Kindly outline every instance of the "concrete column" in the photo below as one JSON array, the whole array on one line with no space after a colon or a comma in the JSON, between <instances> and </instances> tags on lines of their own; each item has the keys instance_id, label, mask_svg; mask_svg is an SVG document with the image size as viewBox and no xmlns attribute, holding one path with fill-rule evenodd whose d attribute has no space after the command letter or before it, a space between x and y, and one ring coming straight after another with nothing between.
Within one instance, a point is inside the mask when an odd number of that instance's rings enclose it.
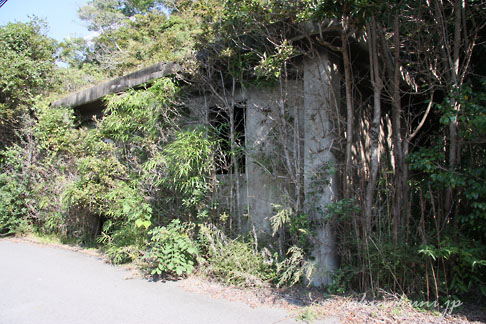
<instances>
[{"instance_id":1,"label":"concrete column","mask_svg":"<svg viewBox=\"0 0 486 324\"><path fill-rule=\"evenodd\" d=\"M337 266L335 255L335 238L334 231L331 225L326 219L326 205L332 201L336 195L337 189L337 180L332 168L335 158L331 150L333 145L334 137L330 120L333 111L335 111L336 100L331 81L334 75L326 53L322 53L317 57L306 60L304 70L304 166L305 210L316 226L315 246L312 254L314 258L317 272L312 279L312 284L316 286L329 285L331 280L331 275L335 270Z\"/></svg>"}]
</instances>

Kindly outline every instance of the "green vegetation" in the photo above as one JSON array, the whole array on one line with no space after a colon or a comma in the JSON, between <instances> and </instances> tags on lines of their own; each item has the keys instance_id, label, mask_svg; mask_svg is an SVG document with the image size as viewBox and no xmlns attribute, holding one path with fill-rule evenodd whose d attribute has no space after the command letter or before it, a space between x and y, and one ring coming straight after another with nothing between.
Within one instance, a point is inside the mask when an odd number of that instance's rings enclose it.
<instances>
[{"instance_id":1,"label":"green vegetation","mask_svg":"<svg viewBox=\"0 0 486 324\"><path fill-rule=\"evenodd\" d=\"M151 243L148 251L144 258L150 265L152 275L173 274L179 276L183 274L189 274L194 271L195 257L197 254L197 249L194 243L188 234L189 229L182 226L179 220L173 220L167 227L154 227L149 233L151 236Z\"/></svg>"},{"instance_id":2,"label":"green vegetation","mask_svg":"<svg viewBox=\"0 0 486 324\"><path fill-rule=\"evenodd\" d=\"M0 196L1 200L0 205L0 235L2 236L17 233L21 233L25 229L26 221L24 217L26 213L26 206L22 204L24 189L21 183L16 182L14 179L10 179L6 174L0 174Z\"/></svg>"},{"instance_id":3,"label":"green vegetation","mask_svg":"<svg viewBox=\"0 0 486 324\"><path fill-rule=\"evenodd\" d=\"M44 35L42 30L46 27L43 22L35 20L28 23L10 23L0 29L0 50L2 54L0 60L0 150L10 143L15 132L20 126L22 115L29 112L37 96L41 94L45 94L53 87L54 69L54 54L56 50L55 42Z\"/></svg>"},{"instance_id":4,"label":"green vegetation","mask_svg":"<svg viewBox=\"0 0 486 324\"><path fill-rule=\"evenodd\" d=\"M92 246L97 244L114 263L136 262L151 275L183 276L198 271L229 284L249 286L305 284L316 271L312 251L321 243L315 238L318 227L330 224L337 234L337 252L340 266L328 291L333 293L393 291L419 300L462 299L483 301L486 296L486 91L483 58L486 16L479 1L448 1L401 1L385 4L372 1L186 0L163 1L92 0L78 12L91 29L101 33L90 43L74 38L58 44L44 35L40 21L0 26L0 236L33 231ZM290 82L299 78L298 63L318 55L326 48L342 73L341 109L336 109L332 127L336 134L336 164L321 166L312 182L312 194L304 199L303 167L294 132L300 121L292 109ZM250 229L238 190L244 149L235 118L238 105L229 94L240 88L278 86L281 105L273 118L268 142L276 151L253 157L268 176L282 184L281 200L270 216L273 235L262 240ZM142 88L107 97L104 115L86 123L72 109L47 105L50 100L89 84L160 61L177 60L186 68L184 74L162 78ZM183 102L197 91L216 96L224 125L205 124ZM329 174L336 174L340 188L336 200L324 208L303 208L322 196ZM309 322L315 316L310 308L301 318ZM55 58L69 66L56 68ZM228 174L224 184L217 172ZM311 215L321 215L319 222Z\"/></svg>"},{"instance_id":5,"label":"green vegetation","mask_svg":"<svg viewBox=\"0 0 486 324\"><path fill-rule=\"evenodd\" d=\"M252 241L245 241L229 238L218 229L210 225L205 225L200 228L199 241L204 259L204 272L212 277L229 284L241 286L265 286L272 282L276 277L273 257L266 248L258 251Z\"/></svg>"}]
</instances>

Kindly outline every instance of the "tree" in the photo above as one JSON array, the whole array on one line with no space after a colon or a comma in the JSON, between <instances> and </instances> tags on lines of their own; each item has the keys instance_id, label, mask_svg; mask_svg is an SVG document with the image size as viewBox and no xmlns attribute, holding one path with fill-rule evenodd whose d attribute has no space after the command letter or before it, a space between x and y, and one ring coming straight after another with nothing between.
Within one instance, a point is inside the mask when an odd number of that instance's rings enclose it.
<instances>
[{"instance_id":1,"label":"tree","mask_svg":"<svg viewBox=\"0 0 486 324\"><path fill-rule=\"evenodd\" d=\"M35 19L26 23L10 23L0 28L0 72L0 148L4 147L13 140L14 131L18 128L20 122L19 117L26 112L39 94L45 93L51 88L55 70L55 60L56 42L44 34L45 24L41 21Z\"/></svg>"},{"instance_id":2,"label":"tree","mask_svg":"<svg viewBox=\"0 0 486 324\"><path fill-rule=\"evenodd\" d=\"M85 48L81 52L81 56L97 64L110 76L124 74L131 70L162 61L172 61L186 57L193 52L196 37L201 33L200 23L194 15L173 11L169 18L163 10L162 5L159 1L147 0L130 1L114 0L93 0L79 10L79 15L81 19L87 22L89 29L98 33L91 41L81 45ZM77 44L78 49L82 48Z\"/></svg>"}]
</instances>

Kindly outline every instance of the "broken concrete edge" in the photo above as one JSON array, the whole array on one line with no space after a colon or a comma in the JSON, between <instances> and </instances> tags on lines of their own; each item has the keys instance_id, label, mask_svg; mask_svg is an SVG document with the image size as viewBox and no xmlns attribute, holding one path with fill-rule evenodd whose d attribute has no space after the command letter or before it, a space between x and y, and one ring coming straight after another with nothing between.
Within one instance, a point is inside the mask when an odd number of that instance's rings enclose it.
<instances>
[{"instance_id":1,"label":"broken concrete edge","mask_svg":"<svg viewBox=\"0 0 486 324\"><path fill-rule=\"evenodd\" d=\"M168 75L182 71L182 67L178 64L174 62L160 62L131 73L78 92L53 102L51 106L58 107L62 106L69 107L75 107L87 104L101 99L110 94L118 93Z\"/></svg>"}]
</instances>

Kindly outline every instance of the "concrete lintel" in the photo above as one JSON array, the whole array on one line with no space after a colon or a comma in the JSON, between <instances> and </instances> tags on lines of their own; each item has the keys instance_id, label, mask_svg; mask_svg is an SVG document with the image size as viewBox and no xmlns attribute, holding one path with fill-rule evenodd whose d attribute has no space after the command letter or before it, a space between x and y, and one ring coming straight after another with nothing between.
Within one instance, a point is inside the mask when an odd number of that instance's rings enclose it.
<instances>
[{"instance_id":1,"label":"concrete lintel","mask_svg":"<svg viewBox=\"0 0 486 324\"><path fill-rule=\"evenodd\" d=\"M76 107L88 104L95 101L100 100L107 95L121 92L148 82L180 71L182 67L178 64L173 62L165 62L163 63L158 63L126 75L100 84L58 100L52 103L53 106L57 106Z\"/></svg>"}]
</instances>

